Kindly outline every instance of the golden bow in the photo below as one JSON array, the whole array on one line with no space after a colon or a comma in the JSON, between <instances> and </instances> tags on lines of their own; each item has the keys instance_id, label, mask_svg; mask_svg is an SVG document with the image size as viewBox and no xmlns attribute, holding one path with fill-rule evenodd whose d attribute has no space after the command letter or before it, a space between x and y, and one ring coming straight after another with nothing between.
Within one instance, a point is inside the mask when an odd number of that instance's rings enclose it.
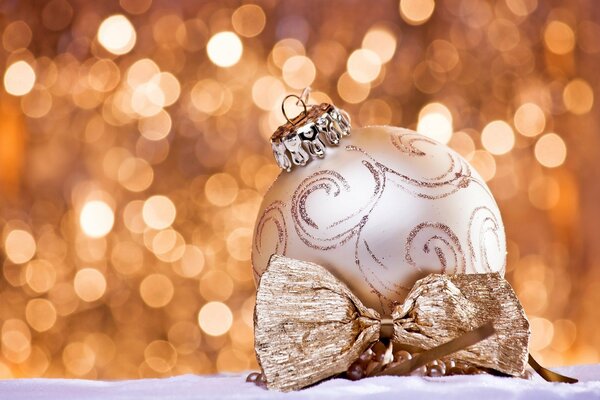
<instances>
[{"instance_id":1,"label":"golden bow","mask_svg":"<svg viewBox=\"0 0 600 400\"><path fill-rule=\"evenodd\" d=\"M255 351L268 387L284 391L300 389L345 371L360 355L381 337L387 335L395 342L426 350L434 348L492 321L493 329L478 342L454 353L454 359L515 376L523 375L528 360L529 324L523 309L509 283L496 273L456 275L432 274L416 282L403 304L395 308L390 319L383 319L377 311L366 307L347 287L324 268L312 263L273 255L258 285L254 319L255 331ZM496 331L494 336L481 340Z\"/></svg>"}]
</instances>

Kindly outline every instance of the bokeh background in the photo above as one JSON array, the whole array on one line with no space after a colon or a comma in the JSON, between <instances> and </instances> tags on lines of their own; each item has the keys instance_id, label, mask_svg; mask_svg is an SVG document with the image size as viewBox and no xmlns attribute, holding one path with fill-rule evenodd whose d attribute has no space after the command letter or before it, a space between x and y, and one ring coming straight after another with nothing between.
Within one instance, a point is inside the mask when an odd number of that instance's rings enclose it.
<instances>
[{"instance_id":1,"label":"bokeh background","mask_svg":"<svg viewBox=\"0 0 600 400\"><path fill-rule=\"evenodd\" d=\"M5 0L0 3L0 254L0 377L32 377L128 378L255 369L252 324L254 286L250 262L252 231L261 198L279 172L270 154L269 135L284 121L279 108L284 95L312 86L312 101L332 101L349 112L355 125L390 124L412 128L448 144L469 159L489 184L502 210L508 236L508 276L530 316L533 334L531 350L546 365L600 362L600 236L598 232L600 191L598 89L600 54L600 9L595 1L500 0L256 1L129 0L111 1L56 0Z\"/></svg>"}]
</instances>

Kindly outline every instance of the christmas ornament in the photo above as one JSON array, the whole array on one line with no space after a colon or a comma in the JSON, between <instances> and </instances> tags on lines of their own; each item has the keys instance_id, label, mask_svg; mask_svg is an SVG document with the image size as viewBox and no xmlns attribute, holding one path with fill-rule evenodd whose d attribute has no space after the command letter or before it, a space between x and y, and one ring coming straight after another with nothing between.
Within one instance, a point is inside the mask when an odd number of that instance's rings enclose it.
<instances>
[{"instance_id":1,"label":"christmas ornament","mask_svg":"<svg viewBox=\"0 0 600 400\"><path fill-rule=\"evenodd\" d=\"M501 216L493 196L483 180L464 158L444 145L410 130L386 126L375 126L351 129L349 116L331 104L308 106L302 101L304 111L278 129L272 138L273 151L278 164L283 170L265 196L256 222L252 251L252 261L256 280L264 272L270 256L274 253L323 265L350 287L362 302L380 312L390 311L396 303L402 302L415 281L431 273L455 274L499 272L503 276L505 269L505 236Z\"/></svg>"},{"instance_id":2,"label":"christmas ornament","mask_svg":"<svg viewBox=\"0 0 600 400\"><path fill-rule=\"evenodd\" d=\"M258 285L254 317L255 351L263 374L251 374L248 380L267 387L284 391L300 389L346 371L351 374L353 366L369 359L364 358L365 352L381 338L422 351L414 356L403 354L396 357L384 353L380 364L369 371L370 376L385 375L405 375L420 367L439 375L445 374L441 359L451 354L454 363L490 369L511 376L524 376L527 361L547 380L573 383L577 381L546 370L528 356L529 324L523 309L509 283L497 273L444 275L432 274L416 282L402 305L397 305L389 318L384 318L376 311L366 307L346 286L323 267L312 263L273 255Z\"/></svg>"}]
</instances>

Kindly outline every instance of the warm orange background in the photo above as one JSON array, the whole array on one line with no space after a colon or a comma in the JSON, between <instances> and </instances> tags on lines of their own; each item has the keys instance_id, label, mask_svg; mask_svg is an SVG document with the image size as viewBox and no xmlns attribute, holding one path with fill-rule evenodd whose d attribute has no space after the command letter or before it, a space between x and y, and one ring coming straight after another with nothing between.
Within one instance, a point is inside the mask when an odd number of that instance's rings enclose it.
<instances>
[{"instance_id":1,"label":"warm orange background","mask_svg":"<svg viewBox=\"0 0 600 400\"><path fill-rule=\"evenodd\" d=\"M252 335L253 283L249 259L253 225L262 196L277 174L267 137L283 120L279 107L283 96L311 85L314 101L329 100L351 113L354 125L391 124L412 128L445 142L469 159L489 184L502 210L508 238L508 275L531 318L533 355L547 365L599 362L600 358L600 238L598 234L600 183L597 95L600 57L600 10L594 1L497 0L305 1L178 1L156 0L84 1L80 0L14 1L0 3L0 74L3 80L0 96L0 377L57 376L92 378L124 378L255 369Z\"/></svg>"}]
</instances>

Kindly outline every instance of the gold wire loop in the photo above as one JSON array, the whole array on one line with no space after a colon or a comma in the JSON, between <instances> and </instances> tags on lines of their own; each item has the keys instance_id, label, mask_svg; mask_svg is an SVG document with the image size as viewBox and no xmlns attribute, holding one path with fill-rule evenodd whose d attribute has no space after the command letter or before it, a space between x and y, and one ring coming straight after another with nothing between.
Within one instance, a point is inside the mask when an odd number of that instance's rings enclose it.
<instances>
[{"instance_id":1,"label":"gold wire loop","mask_svg":"<svg viewBox=\"0 0 600 400\"><path fill-rule=\"evenodd\" d=\"M300 97L294 94L290 94L285 97L282 102L281 108L283 114L286 119L291 125L295 126L299 121L297 115L294 119L290 119L286 113L285 108L285 103L287 99L292 98L296 98L297 100L296 104L301 103L304 109L302 115L306 116L307 114L307 107L305 101Z\"/></svg>"}]
</instances>

